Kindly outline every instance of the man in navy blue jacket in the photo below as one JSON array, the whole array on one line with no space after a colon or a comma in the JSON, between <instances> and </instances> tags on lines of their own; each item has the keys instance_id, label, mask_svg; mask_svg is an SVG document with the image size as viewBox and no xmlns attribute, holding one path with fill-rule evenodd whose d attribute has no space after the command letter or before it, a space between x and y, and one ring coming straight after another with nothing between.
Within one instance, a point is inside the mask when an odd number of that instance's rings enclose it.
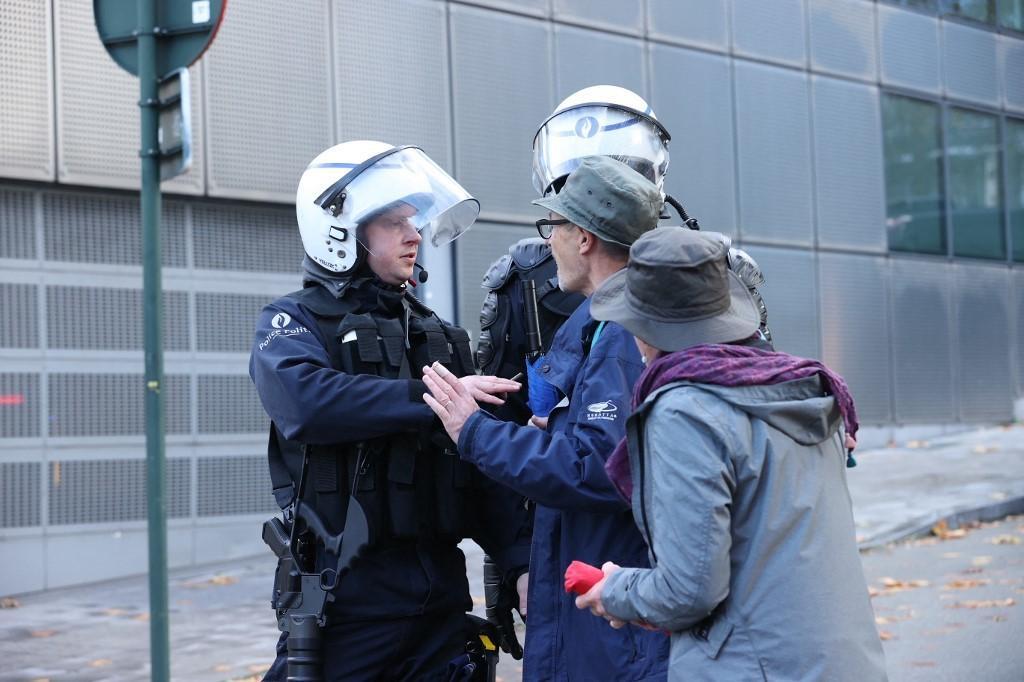
<instances>
[{"instance_id":1,"label":"man in navy blue jacket","mask_svg":"<svg viewBox=\"0 0 1024 682\"><path fill-rule=\"evenodd\" d=\"M530 680L660 680L665 678L669 643L665 635L630 626L615 631L576 609L572 599L562 591L562 573L574 558L591 563L608 561L604 554L648 565L646 546L628 509L607 478L603 464L624 434L632 388L642 369L641 358L631 335L615 323L597 323L590 315L588 297L559 330L538 374L556 389L561 400L546 419L534 417L532 427L503 422L480 410L474 398L449 371L437 364L425 370L424 379L432 394L424 398L439 417L464 460L474 463L483 472L536 502L528 595L528 618L524 678ZM629 244L657 225L662 199L657 187L624 164L607 157L588 157L569 175L560 193L533 202L550 210L549 218L537 222L541 236L549 240L557 265L560 288L590 296L596 287L627 264Z\"/></svg>"},{"instance_id":2,"label":"man in navy blue jacket","mask_svg":"<svg viewBox=\"0 0 1024 682\"><path fill-rule=\"evenodd\" d=\"M519 389L517 382L474 375L467 333L447 323L407 293L424 233L439 245L471 227L480 205L419 149L366 141L337 144L314 159L303 174L297 193L296 210L305 253L303 288L267 305L258 320L249 371L271 423L268 453L274 495L292 523L297 505L314 510L331 536L345 530L347 509L356 503L366 512L370 544L330 591L319 647L323 679L445 680L468 667L466 611L472 608L460 540L471 536L493 557L511 583L528 568L529 518L518 497L458 458L423 397L420 367L437 361L459 376L458 383L483 402L502 403L493 395ZM331 543L309 538L316 550L302 570L321 573L322 581L331 584ZM284 679L283 636L278 659L266 679Z\"/></svg>"}]
</instances>

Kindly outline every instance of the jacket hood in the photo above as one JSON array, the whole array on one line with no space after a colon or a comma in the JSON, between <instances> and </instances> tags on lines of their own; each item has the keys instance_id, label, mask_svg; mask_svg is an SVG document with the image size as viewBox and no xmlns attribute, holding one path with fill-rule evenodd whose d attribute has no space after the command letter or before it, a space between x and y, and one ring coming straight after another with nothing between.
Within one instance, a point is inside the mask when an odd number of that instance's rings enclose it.
<instances>
[{"instance_id":1,"label":"jacket hood","mask_svg":"<svg viewBox=\"0 0 1024 682\"><path fill-rule=\"evenodd\" d=\"M714 395L754 418L762 420L802 445L815 445L833 437L842 422L842 416L834 396L823 394L822 382L818 375L770 385L729 387L703 383L679 382L665 387L689 385Z\"/></svg>"}]
</instances>

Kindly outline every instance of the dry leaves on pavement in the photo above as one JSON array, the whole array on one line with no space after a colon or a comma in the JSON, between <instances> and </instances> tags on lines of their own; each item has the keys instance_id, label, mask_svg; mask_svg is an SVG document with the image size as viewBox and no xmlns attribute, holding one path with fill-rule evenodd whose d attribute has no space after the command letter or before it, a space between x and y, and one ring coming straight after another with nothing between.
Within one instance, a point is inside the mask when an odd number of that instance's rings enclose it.
<instances>
[{"instance_id":1,"label":"dry leaves on pavement","mask_svg":"<svg viewBox=\"0 0 1024 682\"><path fill-rule=\"evenodd\" d=\"M11 597L0 598L0 609L11 609L20 607L20 603L18 600Z\"/></svg>"},{"instance_id":2,"label":"dry leaves on pavement","mask_svg":"<svg viewBox=\"0 0 1024 682\"><path fill-rule=\"evenodd\" d=\"M1014 606L1017 602L1012 598L1005 599L969 600L959 601L945 607L948 608L963 608L970 609L993 608L1000 608Z\"/></svg>"},{"instance_id":3,"label":"dry leaves on pavement","mask_svg":"<svg viewBox=\"0 0 1024 682\"><path fill-rule=\"evenodd\" d=\"M1014 535L1005 534L1003 535L999 535L989 539L988 542L995 545L1021 544L1021 539Z\"/></svg>"},{"instance_id":4,"label":"dry leaves on pavement","mask_svg":"<svg viewBox=\"0 0 1024 682\"><path fill-rule=\"evenodd\" d=\"M885 595L917 588L929 586L930 582L926 580L909 580L907 581L899 580L889 577L882 577L880 581L884 587L880 590L869 585L869 597Z\"/></svg>"},{"instance_id":5,"label":"dry leaves on pavement","mask_svg":"<svg viewBox=\"0 0 1024 682\"><path fill-rule=\"evenodd\" d=\"M955 529L950 529L947 520L942 520L933 526L931 530L932 535L944 540L963 538L967 533L967 529L962 527Z\"/></svg>"},{"instance_id":6,"label":"dry leaves on pavement","mask_svg":"<svg viewBox=\"0 0 1024 682\"><path fill-rule=\"evenodd\" d=\"M213 577L205 580L185 581L181 587L192 589L204 589L213 586L224 586L234 584L238 582L238 577L227 575L217 575Z\"/></svg>"},{"instance_id":7,"label":"dry leaves on pavement","mask_svg":"<svg viewBox=\"0 0 1024 682\"><path fill-rule=\"evenodd\" d=\"M881 641L887 641L895 639L895 635L888 631L881 630L878 634Z\"/></svg>"},{"instance_id":8,"label":"dry leaves on pavement","mask_svg":"<svg viewBox=\"0 0 1024 682\"><path fill-rule=\"evenodd\" d=\"M943 590L958 590L969 589L987 585L991 582L989 579L955 579L943 586Z\"/></svg>"}]
</instances>

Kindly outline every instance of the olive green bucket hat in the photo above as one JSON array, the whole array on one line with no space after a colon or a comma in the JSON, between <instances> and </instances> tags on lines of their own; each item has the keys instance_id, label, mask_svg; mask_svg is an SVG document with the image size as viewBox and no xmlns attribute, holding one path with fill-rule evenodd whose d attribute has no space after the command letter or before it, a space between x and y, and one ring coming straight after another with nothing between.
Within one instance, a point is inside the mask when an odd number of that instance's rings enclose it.
<instances>
[{"instance_id":1,"label":"olive green bucket hat","mask_svg":"<svg viewBox=\"0 0 1024 682\"><path fill-rule=\"evenodd\" d=\"M531 202L562 216L603 240L628 247L641 235L657 226L663 199L658 187L625 164L607 156L591 156L582 160L580 164L568 177L560 192Z\"/></svg>"},{"instance_id":2,"label":"olive green bucket hat","mask_svg":"<svg viewBox=\"0 0 1024 682\"><path fill-rule=\"evenodd\" d=\"M759 329L760 312L749 290L739 277L728 268L727 247L721 234L710 232L700 232L681 227L662 227L644 234L631 246L628 266L613 275L597 288L591 299L591 315L596 319L617 322L633 334L658 349L671 352L706 343L724 343L749 338Z\"/></svg>"}]
</instances>

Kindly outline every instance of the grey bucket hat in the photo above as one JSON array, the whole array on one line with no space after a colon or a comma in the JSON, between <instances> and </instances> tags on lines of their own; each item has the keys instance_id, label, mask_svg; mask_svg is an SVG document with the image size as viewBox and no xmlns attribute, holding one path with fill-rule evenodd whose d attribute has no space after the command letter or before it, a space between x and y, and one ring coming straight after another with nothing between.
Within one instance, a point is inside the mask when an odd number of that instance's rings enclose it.
<instances>
[{"instance_id":1,"label":"grey bucket hat","mask_svg":"<svg viewBox=\"0 0 1024 682\"><path fill-rule=\"evenodd\" d=\"M759 309L745 284L728 268L726 243L722 234L699 232L680 227L663 227L644 234L631 246L628 266L613 275L594 292L591 301L591 315L596 319L617 322L633 334L660 350L672 352L705 343L723 343L748 338L756 332L760 323Z\"/></svg>"},{"instance_id":2,"label":"grey bucket hat","mask_svg":"<svg viewBox=\"0 0 1024 682\"><path fill-rule=\"evenodd\" d=\"M560 192L531 202L564 217L603 240L626 246L632 245L639 236L657 226L663 199L658 187L624 163L605 156L585 157L569 176Z\"/></svg>"}]
</instances>

